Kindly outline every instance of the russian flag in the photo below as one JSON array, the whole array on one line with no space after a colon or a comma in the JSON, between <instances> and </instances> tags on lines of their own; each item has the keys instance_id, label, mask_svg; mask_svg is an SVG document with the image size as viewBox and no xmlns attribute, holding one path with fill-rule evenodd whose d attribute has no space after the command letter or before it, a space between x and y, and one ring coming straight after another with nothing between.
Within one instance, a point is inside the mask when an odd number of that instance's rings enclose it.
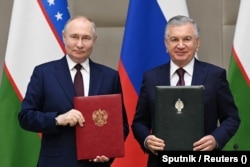
<instances>
[{"instance_id":1,"label":"russian flag","mask_svg":"<svg viewBox=\"0 0 250 167\"><path fill-rule=\"evenodd\" d=\"M176 15L183 15L188 16L188 12L186 2L186 0L130 0L129 5L125 30L120 60L118 68L121 78L125 104L130 125L131 125L134 114L143 74L147 70L169 61L169 56L166 52L166 49L164 43L164 32L168 19ZM132 134L132 129L127 139L125 147L126 149L126 154L125 158L115 160L112 166L122 167L133 166L146 166L146 160L147 156L143 153L139 146L136 142Z\"/></svg>"}]
</instances>

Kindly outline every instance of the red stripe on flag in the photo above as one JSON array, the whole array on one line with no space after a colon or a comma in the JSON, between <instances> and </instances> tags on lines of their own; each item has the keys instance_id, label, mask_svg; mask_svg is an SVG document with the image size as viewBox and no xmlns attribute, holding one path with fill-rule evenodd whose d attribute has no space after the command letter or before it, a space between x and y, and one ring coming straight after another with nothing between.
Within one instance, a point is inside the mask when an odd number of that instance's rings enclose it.
<instances>
[{"instance_id":1,"label":"red stripe on flag","mask_svg":"<svg viewBox=\"0 0 250 167\"><path fill-rule=\"evenodd\" d=\"M138 97L138 96L135 89L132 84L129 78L121 61L119 63L118 70L120 75L122 87L124 99L124 101L127 112L130 111L132 111L128 113L128 117L132 122L132 118L135 111L136 104Z\"/></svg>"},{"instance_id":2,"label":"red stripe on flag","mask_svg":"<svg viewBox=\"0 0 250 167\"><path fill-rule=\"evenodd\" d=\"M247 84L250 88L250 80L245 70L242 65L240 59L239 61L239 57L236 51L234 45L232 48L233 58L235 59L236 63L238 66L243 76L246 81Z\"/></svg>"},{"instance_id":3,"label":"red stripe on flag","mask_svg":"<svg viewBox=\"0 0 250 167\"><path fill-rule=\"evenodd\" d=\"M10 73L6 64L5 62L4 64L4 68L3 69L10 83L13 88L13 89L15 92L17 96L20 101L20 103L23 99L23 98L14 80L13 79L12 75ZM42 133L38 133L39 137L41 138L42 137Z\"/></svg>"},{"instance_id":4,"label":"red stripe on flag","mask_svg":"<svg viewBox=\"0 0 250 167\"><path fill-rule=\"evenodd\" d=\"M130 132L127 139L125 143L125 157L123 158L116 158L113 164L112 163L112 167L139 167L146 166L147 160L147 154L144 154L139 145L133 136L132 131L130 126ZM137 102L138 96L129 78L123 65L121 61L119 63L118 70L120 75L124 100L125 106L127 113L129 125L131 125L135 111Z\"/></svg>"},{"instance_id":5,"label":"red stripe on flag","mask_svg":"<svg viewBox=\"0 0 250 167\"><path fill-rule=\"evenodd\" d=\"M20 101L20 103L23 99L23 98L14 80L12 76L9 71L7 66L5 62L4 65L4 69L3 69L11 85L16 93L17 96Z\"/></svg>"}]
</instances>

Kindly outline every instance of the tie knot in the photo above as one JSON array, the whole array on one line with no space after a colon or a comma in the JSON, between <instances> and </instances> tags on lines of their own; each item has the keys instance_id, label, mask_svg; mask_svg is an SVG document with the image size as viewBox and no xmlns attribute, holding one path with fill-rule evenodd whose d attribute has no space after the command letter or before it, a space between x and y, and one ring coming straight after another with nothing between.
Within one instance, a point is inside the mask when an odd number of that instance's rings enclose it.
<instances>
[{"instance_id":1,"label":"tie knot","mask_svg":"<svg viewBox=\"0 0 250 167\"><path fill-rule=\"evenodd\" d=\"M77 70L80 70L82 67L82 65L78 63L79 64L77 64L73 67Z\"/></svg>"},{"instance_id":2,"label":"tie knot","mask_svg":"<svg viewBox=\"0 0 250 167\"><path fill-rule=\"evenodd\" d=\"M186 71L182 68L177 69L176 71L179 76L179 77L183 77L185 72Z\"/></svg>"}]
</instances>

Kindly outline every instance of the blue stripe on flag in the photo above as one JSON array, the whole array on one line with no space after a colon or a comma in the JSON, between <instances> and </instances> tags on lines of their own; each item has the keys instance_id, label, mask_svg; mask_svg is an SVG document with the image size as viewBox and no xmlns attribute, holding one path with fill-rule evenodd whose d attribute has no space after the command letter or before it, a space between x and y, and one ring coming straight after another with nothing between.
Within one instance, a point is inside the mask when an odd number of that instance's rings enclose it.
<instances>
[{"instance_id":1,"label":"blue stripe on flag","mask_svg":"<svg viewBox=\"0 0 250 167\"><path fill-rule=\"evenodd\" d=\"M127 19L125 32L123 40L123 44L121 54L121 60L128 75L130 79L138 94L140 88L143 72L158 65L165 63L169 60L169 56L166 52L166 49L164 43L164 31L166 23L166 20L159 6L155 0L130 0L129 9Z\"/></svg>"},{"instance_id":2,"label":"blue stripe on flag","mask_svg":"<svg viewBox=\"0 0 250 167\"><path fill-rule=\"evenodd\" d=\"M50 20L47 22L51 23L52 29L58 34L54 34L57 35L55 36L60 38L61 42L63 42L62 34L62 30L63 30L65 24L70 17L70 14L68 10L68 5L67 0L40 0L40 2L43 6L43 8L45 12L46 18Z\"/></svg>"}]
</instances>

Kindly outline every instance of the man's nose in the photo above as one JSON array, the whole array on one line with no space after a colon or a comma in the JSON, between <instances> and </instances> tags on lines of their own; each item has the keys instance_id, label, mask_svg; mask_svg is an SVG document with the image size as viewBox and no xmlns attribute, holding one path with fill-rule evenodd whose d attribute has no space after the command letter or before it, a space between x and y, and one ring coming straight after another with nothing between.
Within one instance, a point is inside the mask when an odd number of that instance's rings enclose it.
<instances>
[{"instance_id":1,"label":"man's nose","mask_svg":"<svg viewBox=\"0 0 250 167\"><path fill-rule=\"evenodd\" d=\"M184 48L185 46L184 42L183 41L179 41L178 45L176 46L179 48Z\"/></svg>"},{"instance_id":2,"label":"man's nose","mask_svg":"<svg viewBox=\"0 0 250 167\"><path fill-rule=\"evenodd\" d=\"M83 47L84 45L84 41L81 39L80 38L77 42L77 46L79 47Z\"/></svg>"}]
</instances>

